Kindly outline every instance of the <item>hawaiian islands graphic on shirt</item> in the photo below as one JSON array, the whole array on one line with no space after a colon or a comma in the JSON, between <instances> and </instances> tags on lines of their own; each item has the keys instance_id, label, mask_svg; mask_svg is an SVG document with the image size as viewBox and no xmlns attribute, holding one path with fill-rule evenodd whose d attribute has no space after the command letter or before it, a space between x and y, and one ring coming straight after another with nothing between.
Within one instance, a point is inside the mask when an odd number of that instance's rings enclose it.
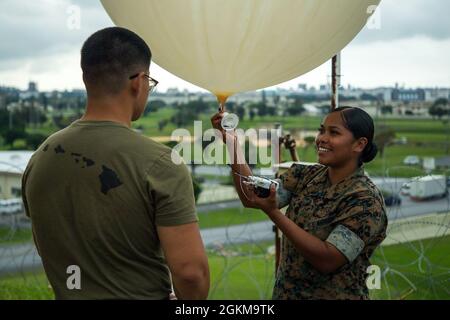
<instances>
[{"instance_id":1,"label":"hawaiian islands graphic on shirt","mask_svg":"<svg viewBox=\"0 0 450 320\"><path fill-rule=\"evenodd\" d=\"M98 175L100 181L101 187L100 191L107 196L108 191L114 188L116 188L123 184L123 183L119 178L116 172L110 168L105 165L101 165L102 172ZM82 169L90 167L95 166L95 161L84 156L81 153L71 152L70 155L76 164L80 165ZM53 149L56 155L66 154L66 150L59 144ZM49 144L43 147L43 152L47 152L49 148Z\"/></svg>"}]
</instances>

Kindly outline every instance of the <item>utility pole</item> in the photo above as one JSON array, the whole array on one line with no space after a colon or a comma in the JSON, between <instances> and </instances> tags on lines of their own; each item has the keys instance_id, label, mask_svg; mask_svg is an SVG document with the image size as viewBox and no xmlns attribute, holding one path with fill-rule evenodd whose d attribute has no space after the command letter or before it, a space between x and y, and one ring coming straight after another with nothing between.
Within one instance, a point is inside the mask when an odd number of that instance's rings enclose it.
<instances>
[{"instance_id":1,"label":"utility pole","mask_svg":"<svg viewBox=\"0 0 450 320\"><path fill-rule=\"evenodd\" d=\"M339 51L332 59L332 90L331 107L331 111L339 107L339 87L341 83L341 54Z\"/></svg>"}]
</instances>

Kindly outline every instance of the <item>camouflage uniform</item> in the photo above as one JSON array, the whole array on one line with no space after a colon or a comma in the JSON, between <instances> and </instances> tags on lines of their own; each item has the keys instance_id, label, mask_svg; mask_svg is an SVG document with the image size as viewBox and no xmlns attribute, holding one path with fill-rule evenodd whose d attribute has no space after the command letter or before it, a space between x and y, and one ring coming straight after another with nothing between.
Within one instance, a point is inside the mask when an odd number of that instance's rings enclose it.
<instances>
[{"instance_id":1,"label":"camouflage uniform","mask_svg":"<svg viewBox=\"0 0 450 320\"><path fill-rule=\"evenodd\" d=\"M349 262L331 274L322 274L307 262L287 238L283 237L280 263L277 272L273 295L273 299L368 299L368 290L365 282L367 274L367 268L370 264L369 259L379 244L384 240L387 226L387 220L383 197L381 193L369 178L365 176L363 167L358 168L356 172L337 184L332 186L329 180L327 167L320 165L309 166L294 164L289 170L280 177L283 186L278 193L279 208L289 204L285 215L306 231L315 236L334 245L347 258Z\"/></svg>"}]
</instances>

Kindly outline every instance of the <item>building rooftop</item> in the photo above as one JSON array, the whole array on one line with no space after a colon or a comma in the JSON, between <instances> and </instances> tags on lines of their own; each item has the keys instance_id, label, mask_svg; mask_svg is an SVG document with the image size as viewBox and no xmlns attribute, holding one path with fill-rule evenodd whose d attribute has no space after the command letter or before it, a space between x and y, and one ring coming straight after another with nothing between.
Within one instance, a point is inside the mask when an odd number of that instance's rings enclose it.
<instances>
[{"instance_id":1,"label":"building rooftop","mask_svg":"<svg viewBox=\"0 0 450 320\"><path fill-rule=\"evenodd\" d=\"M30 159L34 152L35 151L0 151L0 173L6 173L4 172L22 174L24 171Z\"/></svg>"}]
</instances>

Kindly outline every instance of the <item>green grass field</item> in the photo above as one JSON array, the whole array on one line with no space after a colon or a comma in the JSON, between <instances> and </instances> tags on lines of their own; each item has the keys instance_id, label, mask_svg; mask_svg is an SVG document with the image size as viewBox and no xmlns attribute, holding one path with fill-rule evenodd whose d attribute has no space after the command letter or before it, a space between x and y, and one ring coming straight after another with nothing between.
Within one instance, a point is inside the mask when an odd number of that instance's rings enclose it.
<instances>
[{"instance_id":1,"label":"green grass field","mask_svg":"<svg viewBox=\"0 0 450 320\"><path fill-rule=\"evenodd\" d=\"M261 210L246 208L236 208L219 210L215 211L198 213L199 219L199 225L201 229L221 227L225 227L234 225L251 223L261 221L265 221L269 219Z\"/></svg>"},{"instance_id":2,"label":"green grass field","mask_svg":"<svg viewBox=\"0 0 450 320\"><path fill-rule=\"evenodd\" d=\"M408 141L406 145L394 145L386 147L384 158L379 154L375 160L365 166L370 175L396 175L402 177L411 177L425 173L418 167L405 168L403 161L407 155L417 155L421 157L440 157L450 154L450 148L445 147L450 141L450 124L444 124L443 121L428 119L374 118L375 124L390 126L396 133L397 138L406 137ZM252 121L247 117L240 121L239 127L245 130L252 128L273 128L275 123L281 123L285 131L295 132L306 131L311 135L315 135L323 117L295 116L284 117L280 116L270 116L260 117L256 116ZM165 107L153 112L133 123L133 128L142 128L143 134L150 137L163 136L170 136L176 128L174 124L169 123L161 132L158 128L158 122L164 119L169 120L176 112L176 108ZM316 162L317 156L313 147L305 148L298 147L297 151L301 161ZM45 134L51 134L57 130L50 120L39 128L27 128L27 132L37 132ZM210 120L210 114L198 114L198 120L202 121L203 132L211 127ZM14 144L15 149L25 148L25 141L17 140ZM283 149L281 158L285 161L290 161L290 156L287 150ZM184 128L194 135L193 123ZM271 155L270 147L267 152L263 147L258 152ZM8 147L1 146L1 150ZM443 173L441 170L434 173ZM264 166L259 163L259 167Z\"/></svg>"},{"instance_id":3,"label":"green grass field","mask_svg":"<svg viewBox=\"0 0 450 320\"><path fill-rule=\"evenodd\" d=\"M201 229L223 227L241 224L245 224L250 223L268 220L267 216L259 210L255 209L240 207L242 208L236 208L217 210L206 212L202 212L198 213L199 221L199 225ZM26 242L32 241L32 234L30 229L25 228L16 230L4 227L0 227L0 245L16 244Z\"/></svg>"},{"instance_id":4,"label":"green grass field","mask_svg":"<svg viewBox=\"0 0 450 320\"><path fill-rule=\"evenodd\" d=\"M386 147L384 158L379 154L375 160L365 166L370 175L396 175L402 177L411 177L425 173L420 167L405 167L402 162L407 155L417 155L421 157L441 157L450 154L450 150L445 147L446 143L450 143L450 124L445 124L441 121L429 119L396 119L374 118L376 124L388 126L395 130L397 138L403 137L407 138L407 145L394 145ZM307 131L314 136L323 118L319 117L294 116L290 117L272 116L265 117L256 117L252 120L245 118L240 122L239 127L244 130L252 128L273 128L275 123L281 123L284 130L292 132ZM171 108L163 108L136 122L135 127L139 125L144 126L144 134L151 136L169 136L175 128L171 123L161 131L157 131L157 120L162 119L168 119L176 111ZM313 147L305 148L298 147L297 151L301 161L316 162L318 158ZM202 123L203 132L211 127L210 115L202 114L198 116ZM289 152L283 148L282 157L285 162L290 160ZM270 146L266 152L266 148L259 148L259 153L271 155ZM193 134L193 124L185 128ZM433 173L443 173L443 170L437 170ZM258 163L258 167L264 166Z\"/></svg>"},{"instance_id":5,"label":"green grass field","mask_svg":"<svg viewBox=\"0 0 450 320\"><path fill-rule=\"evenodd\" d=\"M450 299L450 289L450 237L445 237L380 248L373 257L372 263L379 265L386 273L381 285L381 290L371 290L371 296L375 299ZM211 271L210 299L270 299L274 278L274 257L266 252L271 243L260 243L222 248L208 254ZM407 167L403 165L403 160L407 155L430 156L438 157L447 155L447 150L443 147L449 139L450 125L446 125L441 121L418 119L375 119L376 123L392 127L396 132L397 138L406 137L409 142L405 145L393 145L386 148L384 157L379 156L365 167L371 176L385 175L403 177L410 177L425 174L420 167ZM0 280L0 299L53 299L53 293L48 287L45 275L41 271L35 274L30 274ZM228 209L207 213L199 213L200 228L210 228L265 220L268 218L258 210L246 209ZM238 126L243 129L256 128L273 128L274 123L278 122L282 124L284 129L293 132L303 130L315 132L321 121L321 117L257 117L252 121L245 119ZM170 136L175 127L172 123L168 125L161 131L158 130L158 121L169 118L177 111L172 108L163 108L142 118L133 124L134 128L141 127L146 136ZM13 244L30 241L32 237L30 230L23 229L14 231L0 227L0 243L5 244ZM314 148L297 148L301 161L316 162L317 158ZM27 132L53 133L57 129L49 122L36 130L28 128ZM209 119L211 115L201 114L198 119L203 121L203 131L211 127ZM18 149L24 144L24 140L17 140L13 146ZM288 151L283 149L283 159L289 162L290 158ZM186 127L193 134L193 125ZM442 170L435 173L446 173Z\"/></svg>"},{"instance_id":6,"label":"green grass field","mask_svg":"<svg viewBox=\"0 0 450 320\"><path fill-rule=\"evenodd\" d=\"M442 237L379 248L370 261L374 264L380 266L381 270L387 274L382 278L380 290L375 289L370 291L372 299L450 299L450 286L448 285L450 273L450 236ZM273 244L270 242L222 247L209 252L208 256L209 260L211 277L211 285L209 299L228 299L232 300L247 299L270 299L274 280L274 255L267 253L267 248ZM0 280L0 299L53 299L53 294L50 290L45 276L42 272L34 273Z\"/></svg>"},{"instance_id":7,"label":"green grass field","mask_svg":"<svg viewBox=\"0 0 450 320\"><path fill-rule=\"evenodd\" d=\"M32 235L31 230L27 228L17 229L8 228L4 227L0 227L0 245L10 244L14 244L32 241Z\"/></svg>"}]
</instances>

